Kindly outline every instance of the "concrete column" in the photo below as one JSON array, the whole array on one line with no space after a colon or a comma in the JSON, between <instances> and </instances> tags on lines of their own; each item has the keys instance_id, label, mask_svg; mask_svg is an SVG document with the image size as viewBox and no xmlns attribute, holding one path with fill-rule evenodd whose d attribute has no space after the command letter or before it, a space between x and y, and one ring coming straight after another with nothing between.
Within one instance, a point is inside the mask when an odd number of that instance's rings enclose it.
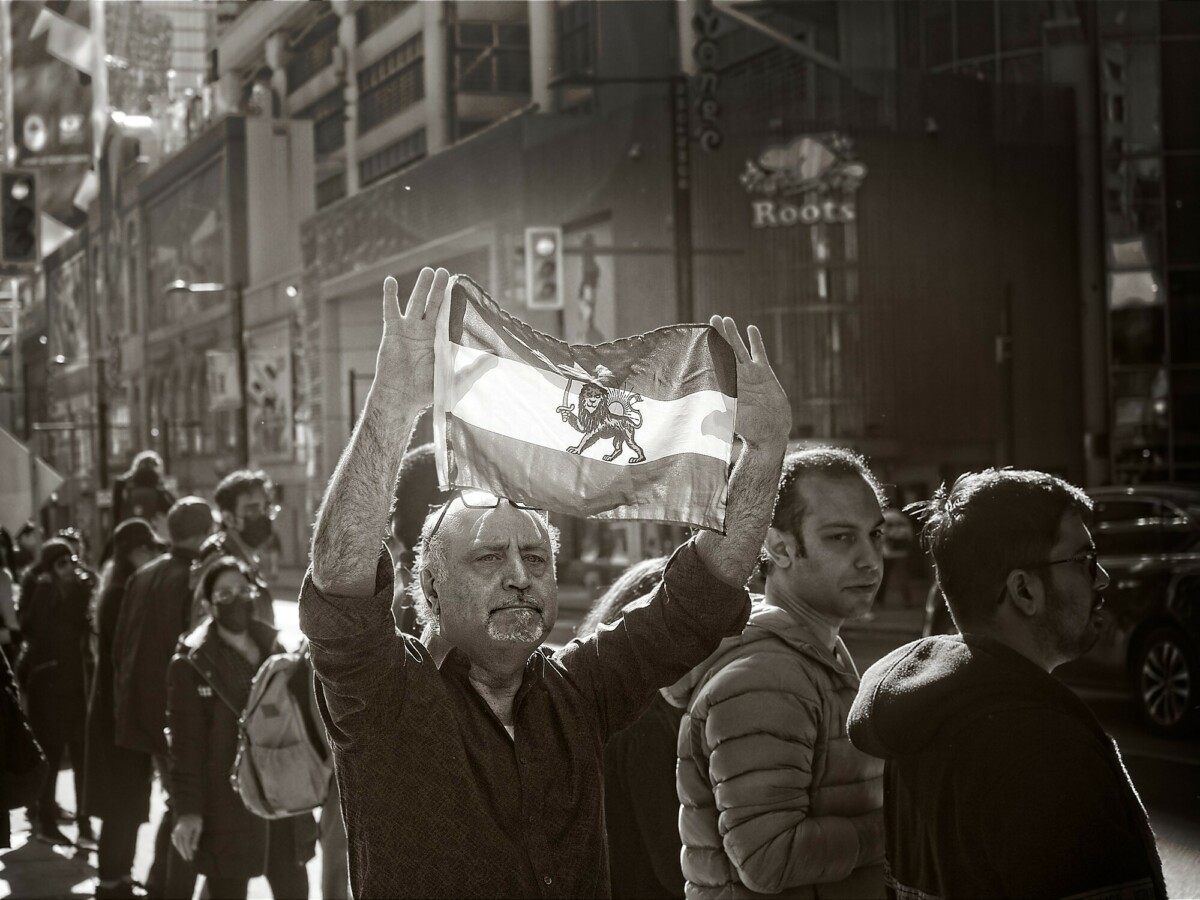
<instances>
[{"instance_id":1,"label":"concrete column","mask_svg":"<svg viewBox=\"0 0 1200 900\"><path fill-rule=\"evenodd\" d=\"M270 86L274 96L279 100L281 115L289 112L286 108L288 93L287 68L290 54L287 48L286 35L281 31L276 31L269 36L264 47L267 65L271 69ZM268 111L273 118L274 109Z\"/></svg>"},{"instance_id":2,"label":"concrete column","mask_svg":"<svg viewBox=\"0 0 1200 900\"><path fill-rule=\"evenodd\" d=\"M550 82L558 74L557 53L558 48L557 37L556 4L542 0L528 0L531 80L531 100L538 105L540 112L555 112L557 91L550 86Z\"/></svg>"},{"instance_id":3,"label":"concrete column","mask_svg":"<svg viewBox=\"0 0 1200 900\"><path fill-rule=\"evenodd\" d=\"M1096 114L1096 76L1088 46L1082 42L1049 47L1047 59L1050 83L1072 86L1075 94L1077 195L1082 336L1082 351L1086 484L1091 485L1110 483L1109 456L1098 456L1093 448L1100 435L1109 434L1109 398L1106 279L1103 255L1103 212L1099 186L1100 139Z\"/></svg>"},{"instance_id":4,"label":"concrete column","mask_svg":"<svg viewBox=\"0 0 1200 900\"><path fill-rule=\"evenodd\" d=\"M698 11L699 5L697 0L680 0L676 4L679 44L678 49L681 69L682 73L690 77L695 75L697 71L697 64L693 56L693 50L696 40L696 35L693 23L693 18Z\"/></svg>"},{"instance_id":5,"label":"concrete column","mask_svg":"<svg viewBox=\"0 0 1200 900\"><path fill-rule=\"evenodd\" d=\"M340 67L339 77L342 82L346 111L344 157L346 162L346 183L348 196L356 194L359 189L359 177L357 141L359 112L358 105L359 94L356 74L358 69L356 52L357 40L355 17L349 4L334 5L340 18L338 32L339 47L336 52L335 65Z\"/></svg>"},{"instance_id":6,"label":"concrete column","mask_svg":"<svg viewBox=\"0 0 1200 900\"><path fill-rule=\"evenodd\" d=\"M423 43L424 59L425 102L427 107L426 126L426 153L432 155L444 149L452 140L450 132L450 105L452 101L448 72L446 4L443 0L428 0L421 5L424 15Z\"/></svg>"}]
</instances>

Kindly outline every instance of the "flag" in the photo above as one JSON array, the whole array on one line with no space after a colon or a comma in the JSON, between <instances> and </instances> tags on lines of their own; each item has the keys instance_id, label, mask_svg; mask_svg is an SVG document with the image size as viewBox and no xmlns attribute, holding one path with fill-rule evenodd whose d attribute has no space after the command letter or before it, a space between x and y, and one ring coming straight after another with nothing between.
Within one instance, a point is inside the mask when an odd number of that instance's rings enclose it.
<instances>
[{"instance_id":1,"label":"flag","mask_svg":"<svg viewBox=\"0 0 1200 900\"><path fill-rule=\"evenodd\" d=\"M30 451L28 447L4 429L0 428L0 524L14 536L25 521L35 516L53 492L63 484L63 477Z\"/></svg>"},{"instance_id":2,"label":"flag","mask_svg":"<svg viewBox=\"0 0 1200 900\"><path fill-rule=\"evenodd\" d=\"M87 75L91 75L94 67L95 48L92 35L88 28L44 8L39 13L29 36L31 40L38 38L44 31L49 34L46 50L50 55Z\"/></svg>"},{"instance_id":3,"label":"flag","mask_svg":"<svg viewBox=\"0 0 1200 900\"><path fill-rule=\"evenodd\" d=\"M727 484L736 412L736 359L723 338L709 326L678 325L595 346L570 345L541 333L506 313L472 280L460 275L451 280L449 297L440 310L435 339L434 432L439 479L443 487L475 487L555 512L608 519L646 519L693 525L723 533Z\"/></svg>"}]
</instances>

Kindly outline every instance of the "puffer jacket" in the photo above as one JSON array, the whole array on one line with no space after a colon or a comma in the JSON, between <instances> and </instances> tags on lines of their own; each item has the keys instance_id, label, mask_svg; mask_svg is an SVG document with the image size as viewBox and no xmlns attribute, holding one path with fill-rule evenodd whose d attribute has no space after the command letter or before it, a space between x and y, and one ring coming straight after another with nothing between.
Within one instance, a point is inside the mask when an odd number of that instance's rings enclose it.
<instances>
[{"instance_id":1,"label":"puffer jacket","mask_svg":"<svg viewBox=\"0 0 1200 900\"><path fill-rule=\"evenodd\" d=\"M846 735L846 722L860 679L840 638L837 659L802 622L788 612L757 600L743 635L726 641L705 668L699 667L680 728L678 780L683 870L688 898L741 898L765 894L800 898L883 897L883 764L852 747ZM675 702L684 700L689 688L684 681L671 688Z\"/></svg>"}]
</instances>

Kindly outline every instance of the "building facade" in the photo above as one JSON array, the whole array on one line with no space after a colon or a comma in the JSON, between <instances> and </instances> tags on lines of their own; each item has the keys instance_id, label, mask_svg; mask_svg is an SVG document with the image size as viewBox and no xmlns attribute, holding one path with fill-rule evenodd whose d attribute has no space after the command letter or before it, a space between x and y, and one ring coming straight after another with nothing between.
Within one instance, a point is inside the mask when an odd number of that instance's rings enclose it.
<instances>
[{"instance_id":1,"label":"building facade","mask_svg":"<svg viewBox=\"0 0 1200 900\"><path fill-rule=\"evenodd\" d=\"M794 442L842 442L867 452L900 501L919 498L962 470L1001 463L1044 468L1079 481L1194 479L1200 470L1194 302L1195 106L1196 13L1185 3L811 0L784 4L636 2L333 2L221 5L202 87L178 98L169 127L115 129L107 148L102 194L81 237L46 262L49 339L42 365L54 397L104 398L91 406L92 473L114 474L140 446L158 447L183 490L204 492L246 455L281 481L285 564L303 565L310 520L370 385L379 332L378 297L384 275L396 275L406 293L423 264L469 273L515 315L566 340L591 343L721 312L761 325L793 408ZM564 522L570 577L670 549L682 534L657 527ZM528 308L523 237L530 225L563 230L562 310ZM55 321L79 283L95 358L82 375L56 366ZM248 358L249 415L219 384L240 345ZM97 475L75 486L82 498L104 490ZM47 405L47 423L84 414ZM207 293L166 286L222 285Z\"/></svg>"}]
</instances>

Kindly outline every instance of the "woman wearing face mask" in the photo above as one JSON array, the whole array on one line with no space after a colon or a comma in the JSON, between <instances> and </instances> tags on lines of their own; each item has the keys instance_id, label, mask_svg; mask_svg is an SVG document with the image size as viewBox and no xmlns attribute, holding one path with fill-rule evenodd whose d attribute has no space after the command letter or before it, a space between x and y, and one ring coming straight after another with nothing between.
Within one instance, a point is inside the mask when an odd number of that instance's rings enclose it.
<instances>
[{"instance_id":1,"label":"woman wearing face mask","mask_svg":"<svg viewBox=\"0 0 1200 900\"><path fill-rule=\"evenodd\" d=\"M307 898L308 886L305 862L315 854L316 826L311 814L268 822L248 812L228 780L237 750L238 721L247 700L254 675L267 656L283 651L274 629L254 617L257 590L251 570L241 561L226 555L205 569L200 588L208 619L183 638L168 671L168 721L171 777L178 820L171 839L185 860L195 860L198 873L206 876L209 897L245 898L249 879L265 873L275 898Z\"/></svg>"}]
</instances>

